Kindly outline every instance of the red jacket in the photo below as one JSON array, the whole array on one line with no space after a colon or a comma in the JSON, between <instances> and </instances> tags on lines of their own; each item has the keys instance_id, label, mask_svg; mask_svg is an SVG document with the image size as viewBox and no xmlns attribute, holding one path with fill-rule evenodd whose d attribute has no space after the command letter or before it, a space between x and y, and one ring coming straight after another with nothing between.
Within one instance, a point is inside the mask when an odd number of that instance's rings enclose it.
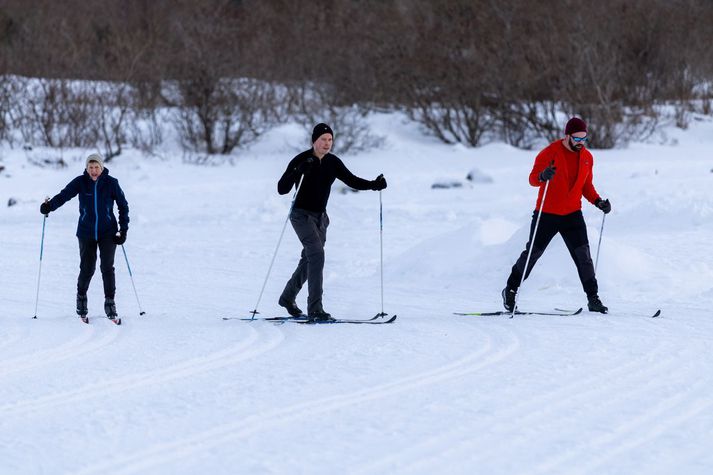
<instances>
[{"instance_id":1,"label":"red jacket","mask_svg":"<svg viewBox=\"0 0 713 475\"><path fill-rule=\"evenodd\" d=\"M570 188L569 184L568 167L566 163L567 155L573 153L566 149L561 140L557 140L541 151L537 156L532 170L529 176L530 185L540 187L535 210L558 215L565 215L581 210L581 199L583 195L589 202L594 203L599 196L592 183L593 155L584 147L579 153L579 169L574 185ZM540 209L545 183L539 181L538 175L553 161L557 171L550 182L545 200L544 208Z\"/></svg>"}]
</instances>

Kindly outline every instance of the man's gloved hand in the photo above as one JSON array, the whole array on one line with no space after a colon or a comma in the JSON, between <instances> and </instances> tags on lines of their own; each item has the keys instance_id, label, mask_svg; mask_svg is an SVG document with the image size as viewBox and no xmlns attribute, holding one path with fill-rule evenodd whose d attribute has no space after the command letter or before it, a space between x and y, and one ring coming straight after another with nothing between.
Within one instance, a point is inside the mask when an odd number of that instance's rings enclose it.
<instances>
[{"instance_id":1,"label":"man's gloved hand","mask_svg":"<svg viewBox=\"0 0 713 475\"><path fill-rule=\"evenodd\" d=\"M595 200L594 205L601 210L606 214L608 214L611 210L611 205L608 199L604 200L600 199L602 198L597 198L597 200Z\"/></svg>"},{"instance_id":2,"label":"man's gloved hand","mask_svg":"<svg viewBox=\"0 0 713 475\"><path fill-rule=\"evenodd\" d=\"M315 158L311 157L308 157L308 158L304 160L295 167L295 171L300 174L304 174L308 173L311 169L314 163Z\"/></svg>"},{"instance_id":3,"label":"man's gloved hand","mask_svg":"<svg viewBox=\"0 0 713 475\"><path fill-rule=\"evenodd\" d=\"M40 206L40 210L41 214L46 215L47 215L51 212L51 208L50 207L49 202L43 202Z\"/></svg>"},{"instance_id":4,"label":"man's gloved hand","mask_svg":"<svg viewBox=\"0 0 713 475\"><path fill-rule=\"evenodd\" d=\"M387 183L382 173L376 179L372 181L372 190L376 191L380 191L386 188L387 188Z\"/></svg>"},{"instance_id":5,"label":"man's gloved hand","mask_svg":"<svg viewBox=\"0 0 713 475\"><path fill-rule=\"evenodd\" d=\"M556 167L554 166L554 162L553 162L539 174L538 177L541 182L546 182L553 178L554 174L555 176Z\"/></svg>"},{"instance_id":6,"label":"man's gloved hand","mask_svg":"<svg viewBox=\"0 0 713 475\"><path fill-rule=\"evenodd\" d=\"M117 245L123 245L126 241L127 236L127 232L126 230L122 230L116 234L113 238L113 242Z\"/></svg>"}]
</instances>

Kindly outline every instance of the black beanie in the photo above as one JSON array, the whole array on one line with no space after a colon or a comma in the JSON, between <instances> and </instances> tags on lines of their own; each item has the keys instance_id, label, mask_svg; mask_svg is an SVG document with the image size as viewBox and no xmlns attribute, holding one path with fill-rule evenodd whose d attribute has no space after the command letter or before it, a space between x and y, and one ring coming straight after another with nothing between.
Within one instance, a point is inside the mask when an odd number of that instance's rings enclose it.
<instances>
[{"instance_id":1,"label":"black beanie","mask_svg":"<svg viewBox=\"0 0 713 475\"><path fill-rule=\"evenodd\" d=\"M333 131L327 124L323 123L318 123L314 128L312 134L312 143L316 142L316 141L322 134L328 133L334 137Z\"/></svg>"}]
</instances>

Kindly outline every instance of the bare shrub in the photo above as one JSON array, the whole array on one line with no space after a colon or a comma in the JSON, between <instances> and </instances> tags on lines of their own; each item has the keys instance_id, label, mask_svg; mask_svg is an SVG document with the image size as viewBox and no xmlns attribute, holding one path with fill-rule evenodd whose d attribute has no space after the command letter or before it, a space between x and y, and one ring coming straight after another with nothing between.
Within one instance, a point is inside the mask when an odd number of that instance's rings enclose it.
<instances>
[{"instance_id":1,"label":"bare shrub","mask_svg":"<svg viewBox=\"0 0 713 475\"><path fill-rule=\"evenodd\" d=\"M103 83L88 84L84 92L86 101L91 104L90 117L87 126L89 135L94 141L94 146L102 150L104 160L108 162L115 157L121 154L123 145L128 142L128 122L133 118L132 89L127 83Z\"/></svg>"},{"instance_id":2,"label":"bare shrub","mask_svg":"<svg viewBox=\"0 0 713 475\"><path fill-rule=\"evenodd\" d=\"M242 148L253 142L276 122L273 112L275 95L273 86L262 81L243 79L239 80L221 79L205 76L201 78L182 80L178 82L178 105L174 119L181 143L189 152L228 155L236 148Z\"/></svg>"},{"instance_id":3,"label":"bare shrub","mask_svg":"<svg viewBox=\"0 0 713 475\"><path fill-rule=\"evenodd\" d=\"M11 121L10 114L12 99L14 96L11 86L11 79L6 75L0 75L0 142L6 141L12 145L11 126Z\"/></svg>"},{"instance_id":4,"label":"bare shrub","mask_svg":"<svg viewBox=\"0 0 713 475\"><path fill-rule=\"evenodd\" d=\"M292 117L304 127L308 137L315 124L322 122L329 124L335 133L335 149L342 153L356 153L378 148L384 144L384 137L373 133L365 119L371 110L368 106L358 104L340 105L330 87L322 85L301 85L292 88Z\"/></svg>"},{"instance_id":5,"label":"bare shrub","mask_svg":"<svg viewBox=\"0 0 713 475\"><path fill-rule=\"evenodd\" d=\"M70 81L62 79L33 79L17 78L24 93L15 97L17 101L13 116L15 123L25 143L33 146L66 147L84 147L93 145L94 140L87 128L90 114L90 104Z\"/></svg>"}]
</instances>

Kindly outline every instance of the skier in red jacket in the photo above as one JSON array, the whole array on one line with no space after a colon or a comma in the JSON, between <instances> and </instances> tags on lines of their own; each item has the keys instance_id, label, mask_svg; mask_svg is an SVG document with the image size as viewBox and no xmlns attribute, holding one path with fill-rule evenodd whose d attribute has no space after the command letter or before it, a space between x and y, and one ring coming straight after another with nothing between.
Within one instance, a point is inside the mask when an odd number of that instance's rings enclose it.
<instances>
[{"instance_id":1,"label":"skier in red jacket","mask_svg":"<svg viewBox=\"0 0 713 475\"><path fill-rule=\"evenodd\" d=\"M530 230L530 238L523 251L513 267L502 294L505 310L512 311L515 306L516 294L524 273L526 279L552 239L557 233L561 235L576 266L582 286L588 298L588 309L594 312L607 313L608 309L603 304L598 295L598 286L591 257L585 223L581 210L582 196L606 214L612 210L610 202L601 198L592 184L593 156L585 147L587 140L587 125L581 118L573 117L567 123L565 129L565 137L550 144L537 155L529 180L531 185L540 188ZM540 221L534 241L532 237L537 217L541 213ZM550 181L544 206L542 200L545 184ZM525 265L531 245L532 251L526 272Z\"/></svg>"}]
</instances>

